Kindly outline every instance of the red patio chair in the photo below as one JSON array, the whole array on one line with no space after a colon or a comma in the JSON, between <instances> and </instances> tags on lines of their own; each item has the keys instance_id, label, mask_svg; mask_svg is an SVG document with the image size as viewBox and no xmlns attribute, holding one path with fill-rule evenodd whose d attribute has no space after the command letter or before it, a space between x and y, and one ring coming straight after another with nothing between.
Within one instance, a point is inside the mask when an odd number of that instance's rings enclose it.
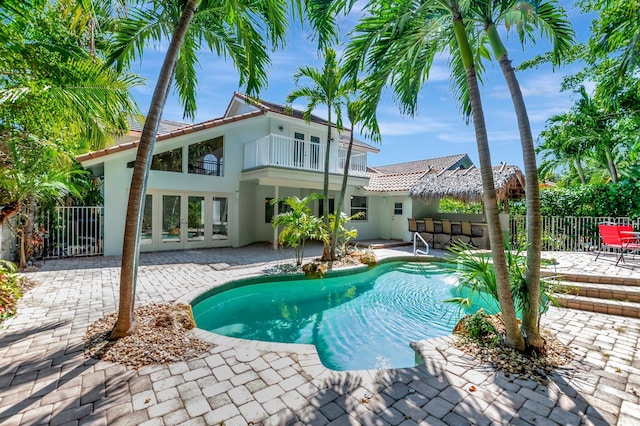
<instances>
[{"instance_id":1,"label":"red patio chair","mask_svg":"<svg viewBox=\"0 0 640 426\"><path fill-rule=\"evenodd\" d=\"M624 264L624 251L636 251L640 250L640 242L635 234L633 236L633 227L630 225L620 225L603 223L598 225L601 241L600 250L596 257L596 261L604 249L609 249L619 253L616 263L617 266L621 260Z\"/></svg>"}]
</instances>

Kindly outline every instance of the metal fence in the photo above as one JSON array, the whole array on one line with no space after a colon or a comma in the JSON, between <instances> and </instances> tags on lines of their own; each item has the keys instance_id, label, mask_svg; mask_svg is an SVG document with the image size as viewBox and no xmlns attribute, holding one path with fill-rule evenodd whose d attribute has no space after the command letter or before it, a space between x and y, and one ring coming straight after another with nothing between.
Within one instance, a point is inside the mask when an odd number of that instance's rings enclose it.
<instances>
[{"instance_id":1,"label":"metal fence","mask_svg":"<svg viewBox=\"0 0 640 426\"><path fill-rule=\"evenodd\" d=\"M542 218L543 227L542 236L543 250L554 251L595 251L600 250L600 240L598 228L598 224L606 222L631 225L638 227L640 219L632 219L628 217L593 217L553 216ZM512 247L518 247L526 242L526 216L512 216L510 218L510 240Z\"/></svg>"},{"instance_id":2,"label":"metal fence","mask_svg":"<svg viewBox=\"0 0 640 426\"><path fill-rule=\"evenodd\" d=\"M42 254L43 258L52 258L103 255L103 206L77 207L64 207L56 207L54 211L44 216L41 220L41 226L39 230L43 241Z\"/></svg>"}]
</instances>

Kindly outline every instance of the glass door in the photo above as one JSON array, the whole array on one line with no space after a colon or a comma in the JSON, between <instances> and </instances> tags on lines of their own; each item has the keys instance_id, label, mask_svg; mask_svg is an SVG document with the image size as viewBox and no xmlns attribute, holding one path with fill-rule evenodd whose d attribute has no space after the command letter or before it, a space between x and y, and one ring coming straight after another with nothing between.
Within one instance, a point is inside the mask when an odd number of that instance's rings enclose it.
<instances>
[{"instance_id":1,"label":"glass door","mask_svg":"<svg viewBox=\"0 0 640 426\"><path fill-rule=\"evenodd\" d=\"M187 216L188 218L187 241L191 243L196 242L201 242L205 240L205 196L188 196Z\"/></svg>"},{"instance_id":2,"label":"glass door","mask_svg":"<svg viewBox=\"0 0 640 426\"><path fill-rule=\"evenodd\" d=\"M162 195L162 202L161 211L162 215L161 234L161 241L163 245L175 245L175 248L180 248L183 242L182 217L182 195Z\"/></svg>"}]
</instances>

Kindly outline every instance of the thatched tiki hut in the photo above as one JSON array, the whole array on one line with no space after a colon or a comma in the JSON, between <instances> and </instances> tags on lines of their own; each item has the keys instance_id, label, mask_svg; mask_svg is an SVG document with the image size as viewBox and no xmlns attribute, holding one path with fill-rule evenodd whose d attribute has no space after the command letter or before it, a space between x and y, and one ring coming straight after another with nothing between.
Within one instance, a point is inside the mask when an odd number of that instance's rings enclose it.
<instances>
[{"instance_id":1,"label":"thatched tiki hut","mask_svg":"<svg viewBox=\"0 0 640 426\"><path fill-rule=\"evenodd\" d=\"M459 200L465 202L482 202L483 189L480 169L473 166L467 169L445 170L436 173L432 172L426 174L415 183L409 190L409 195L414 198L425 200L448 198ZM525 196L524 181L524 175L518 167L504 164L493 168L493 173L497 199L506 206L509 199L520 199Z\"/></svg>"}]
</instances>

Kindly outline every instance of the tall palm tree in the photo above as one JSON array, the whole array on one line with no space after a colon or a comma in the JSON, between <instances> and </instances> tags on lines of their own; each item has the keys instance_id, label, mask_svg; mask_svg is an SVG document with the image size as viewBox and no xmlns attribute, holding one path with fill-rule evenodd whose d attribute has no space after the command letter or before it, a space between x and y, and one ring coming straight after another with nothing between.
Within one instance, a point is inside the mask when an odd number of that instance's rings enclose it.
<instances>
[{"instance_id":1,"label":"tall palm tree","mask_svg":"<svg viewBox=\"0 0 640 426\"><path fill-rule=\"evenodd\" d=\"M494 184L486 127L480 95L476 67L476 55L487 55L482 49L475 54L468 39L474 34L466 27L463 12L457 0L431 0L413 1L405 0L397 2L379 2L371 9L371 16L363 18L355 29L355 34L347 51L349 62L347 69L352 73L366 67L370 89L365 100L368 109L365 122L375 116L375 110L382 90L389 82L403 112L412 114L416 111L419 88L427 78L436 55L447 49L451 53L452 79L458 85L456 89L461 98L464 110L472 115L481 170L484 203L488 226L492 254L495 267L498 296L507 335L504 342L511 347L524 350L525 342L518 328L505 257L505 247L499 220L496 192Z\"/></svg>"},{"instance_id":2,"label":"tall palm tree","mask_svg":"<svg viewBox=\"0 0 640 426\"><path fill-rule=\"evenodd\" d=\"M518 123L524 163L527 212L527 267L526 282L529 302L524 305L521 329L528 345L537 348L542 348L544 342L540 335L538 324L540 289L540 267L542 244L542 220L540 210L540 201L538 175L534 143L527 111L518 80L507 51L498 32L497 25L502 22L508 27L516 26L523 49L526 41L532 39L534 30L540 29L542 34L550 38L553 43L553 60L556 65L562 56L567 54L572 45L574 33L564 11L555 0L540 1L504 0L477 0L470 3L469 13L482 24L495 57L498 61L510 92Z\"/></svg>"},{"instance_id":3,"label":"tall palm tree","mask_svg":"<svg viewBox=\"0 0 640 426\"><path fill-rule=\"evenodd\" d=\"M286 31L289 2L282 0L238 0L233 2L208 0L191 0L163 1L155 0L150 3L141 1L139 8L132 9L128 17L119 22L119 30L111 57L121 68L143 53L145 43L170 40L151 101L140 139L130 188L123 245L118 320L111 334L113 340L130 334L136 328L133 313L136 278L139 259L139 238L148 176L158 128L169 90L174 82L184 107L186 117L193 118L196 110L196 68L199 49L205 47L219 55L230 58L238 70L240 83L251 94L255 94L266 84L270 48L278 48L283 44ZM320 42L335 39L334 17L328 14L351 6L347 0L340 0L334 4L325 0L296 0L291 3L292 14L307 19L316 30Z\"/></svg>"},{"instance_id":4,"label":"tall palm tree","mask_svg":"<svg viewBox=\"0 0 640 426\"><path fill-rule=\"evenodd\" d=\"M324 204L323 219L327 230L329 230L329 169L333 126L332 117L335 112L335 126L339 132L342 128L342 111L346 104L350 88L343 80L343 72L337 60L335 50L327 47L324 51L324 63L322 69L310 67L299 67L294 76L294 83L297 87L292 90L286 98L286 102L290 104L300 98L306 98L308 102L304 114L305 119L309 121L313 110L322 105L327 105L327 131L323 178L323 192ZM323 260L331 260L335 258L335 252L336 240L329 244L325 243L323 254ZM303 77L311 81L311 86L299 86L300 81Z\"/></svg>"},{"instance_id":5,"label":"tall palm tree","mask_svg":"<svg viewBox=\"0 0 640 426\"><path fill-rule=\"evenodd\" d=\"M338 236L341 218L341 214L344 204L348 179L350 163L354 141L354 130L356 126L360 121L360 117L364 105L361 99L347 101L347 110L348 118L351 124L351 129L344 167L340 192L334 212L335 222L332 237L332 255L335 254L336 245L338 244ZM377 123L373 116L372 128L369 132L375 140L379 139L379 132Z\"/></svg>"}]
</instances>

